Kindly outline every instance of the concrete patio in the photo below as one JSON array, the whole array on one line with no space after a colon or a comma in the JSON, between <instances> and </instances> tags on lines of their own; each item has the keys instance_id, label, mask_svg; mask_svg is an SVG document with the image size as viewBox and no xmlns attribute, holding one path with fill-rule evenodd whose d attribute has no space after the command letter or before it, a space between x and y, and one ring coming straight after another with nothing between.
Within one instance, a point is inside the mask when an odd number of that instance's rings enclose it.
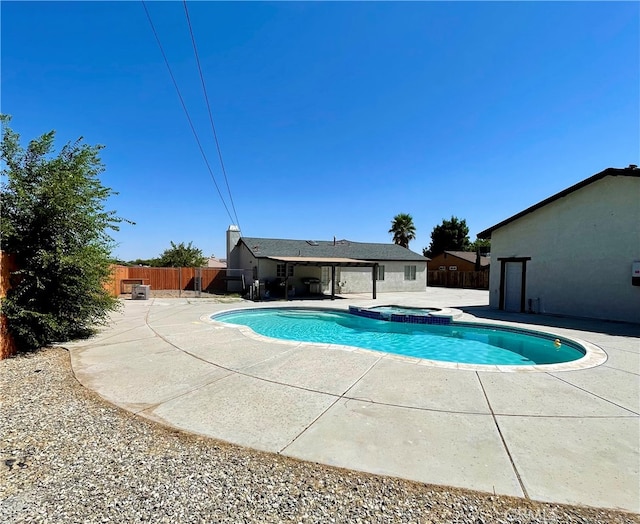
<instances>
[{"instance_id":1,"label":"concrete patio","mask_svg":"<svg viewBox=\"0 0 640 524\"><path fill-rule=\"evenodd\" d=\"M222 303L207 299L178 299L124 300L122 312L113 315L112 323L92 339L68 344L76 378L107 400L141 416L182 429L248 447L315 462L435 484L447 485L544 501L640 511L640 416L640 325L499 312L488 309L488 291L429 288L426 293L380 294L375 302L367 295L348 295L339 300L254 303L244 302ZM209 320L211 314L230 309L284 305L340 308L374 304L450 307L462 310L461 319L519 326L588 341L603 349L609 358L601 365L580 370L508 372L489 365L475 368L435 367L416 359L399 358L366 350L270 340Z\"/></svg>"}]
</instances>

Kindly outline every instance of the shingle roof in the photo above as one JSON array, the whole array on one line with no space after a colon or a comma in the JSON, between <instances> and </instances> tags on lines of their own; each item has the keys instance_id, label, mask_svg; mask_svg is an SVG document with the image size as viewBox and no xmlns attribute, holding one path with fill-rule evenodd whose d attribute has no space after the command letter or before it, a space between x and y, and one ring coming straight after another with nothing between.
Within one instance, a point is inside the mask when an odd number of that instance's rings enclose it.
<instances>
[{"instance_id":1,"label":"shingle roof","mask_svg":"<svg viewBox=\"0 0 640 524\"><path fill-rule=\"evenodd\" d=\"M478 238L490 238L492 232L546 205L607 176L625 176L640 177L640 169L633 164L626 168L608 168L548 198L514 215L491 227L477 234Z\"/></svg>"},{"instance_id":2,"label":"shingle roof","mask_svg":"<svg viewBox=\"0 0 640 524\"><path fill-rule=\"evenodd\" d=\"M454 251L444 251L449 255L456 257L469 262L474 263L476 262L476 252ZM480 266L482 267L490 265L491 260L489 257L481 256L480 259Z\"/></svg>"},{"instance_id":3,"label":"shingle roof","mask_svg":"<svg viewBox=\"0 0 640 524\"><path fill-rule=\"evenodd\" d=\"M289 257L348 258L375 261L420 261L425 262L427 258L410 250L394 244L370 243L353 242L347 240L329 241L298 240L245 237L241 237L240 241L244 243L255 257Z\"/></svg>"}]
</instances>

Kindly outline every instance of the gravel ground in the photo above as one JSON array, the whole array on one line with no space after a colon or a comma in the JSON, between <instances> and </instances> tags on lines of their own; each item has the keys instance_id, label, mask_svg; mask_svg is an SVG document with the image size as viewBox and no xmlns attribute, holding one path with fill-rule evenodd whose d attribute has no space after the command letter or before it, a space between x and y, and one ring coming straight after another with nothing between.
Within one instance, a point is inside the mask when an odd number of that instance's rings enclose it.
<instances>
[{"instance_id":1,"label":"gravel ground","mask_svg":"<svg viewBox=\"0 0 640 524\"><path fill-rule=\"evenodd\" d=\"M319 522L396 522L494 524L509 523L640 523L639 515L591 508L529 502L525 500L418 483L342 470L267 454L184 433L144 420L113 406L79 384L71 372L68 353L64 349L56 348L0 361L1 429L0 523L36 522L67 523L120 522Z\"/></svg>"}]
</instances>

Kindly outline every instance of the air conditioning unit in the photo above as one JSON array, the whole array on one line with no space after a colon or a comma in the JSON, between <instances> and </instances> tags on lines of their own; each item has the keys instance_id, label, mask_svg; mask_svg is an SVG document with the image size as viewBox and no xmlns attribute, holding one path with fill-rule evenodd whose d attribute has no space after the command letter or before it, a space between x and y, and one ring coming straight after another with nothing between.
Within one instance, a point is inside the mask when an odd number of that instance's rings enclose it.
<instances>
[{"instance_id":1,"label":"air conditioning unit","mask_svg":"<svg viewBox=\"0 0 640 524\"><path fill-rule=\"evenodd\" d=\"M145 285L137 284L132 286L132 295L131 300L148 300L150 297L150 285Z\"/></svg>"}]
</instances>

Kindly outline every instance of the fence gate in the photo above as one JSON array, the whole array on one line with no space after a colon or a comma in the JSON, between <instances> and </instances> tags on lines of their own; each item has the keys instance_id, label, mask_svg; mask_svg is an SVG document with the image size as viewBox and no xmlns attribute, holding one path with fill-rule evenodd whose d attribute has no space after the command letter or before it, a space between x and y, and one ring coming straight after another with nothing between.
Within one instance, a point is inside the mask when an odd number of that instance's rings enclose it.
<instances>
[{"instance_id":1,"label":"fence gate","mask_svg":"<svg viewBox=\"0 0 640 524\"><path fill-rule=\"evenodd\" d=\"M200 268L195 268L194 281L194 293L197 298L201 298L202 288L202 269Z\"/></svg>"}]
</instances>

